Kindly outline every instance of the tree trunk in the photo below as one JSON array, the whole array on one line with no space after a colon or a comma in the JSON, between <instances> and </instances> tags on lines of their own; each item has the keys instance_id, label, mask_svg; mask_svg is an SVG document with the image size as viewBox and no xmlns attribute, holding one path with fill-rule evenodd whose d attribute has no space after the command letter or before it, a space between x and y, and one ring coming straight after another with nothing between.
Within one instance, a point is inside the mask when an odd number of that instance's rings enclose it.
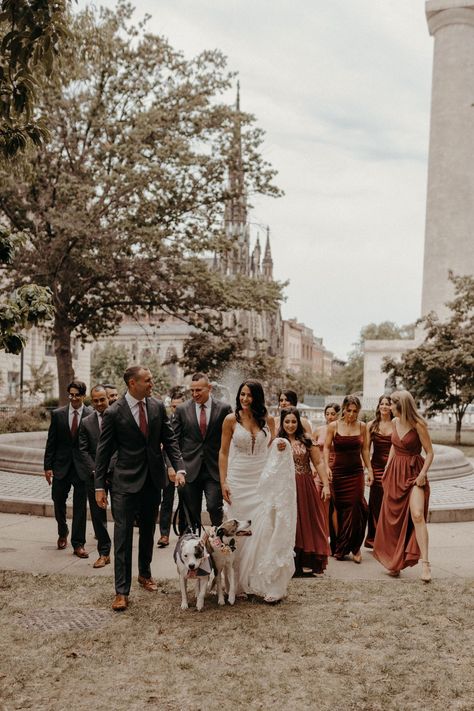
<instances>
[{"instance_id":1,"label":"tree trunk","mask_svg":"<svg viewBox=\"0 0 474 711\"><path fill-rule=\"evenodd\" d=\"M67 387L75 376L72 363L71 340L71 330L69 325L56 317L53 331L55 355L56 354L59 389L59 405L68 404Z\"/></svg>"},{"instance_id":2,"label":"tree trunk","mask_svg":"<svg viewBox=\"0 0 474 711\"><path fill-rule=\"evenodd\" d=\"M462 420L462 416L456 415L456 421L455 440L455 444L460 445L461 443L461 434Z\"/></svg>"}]
</instances>

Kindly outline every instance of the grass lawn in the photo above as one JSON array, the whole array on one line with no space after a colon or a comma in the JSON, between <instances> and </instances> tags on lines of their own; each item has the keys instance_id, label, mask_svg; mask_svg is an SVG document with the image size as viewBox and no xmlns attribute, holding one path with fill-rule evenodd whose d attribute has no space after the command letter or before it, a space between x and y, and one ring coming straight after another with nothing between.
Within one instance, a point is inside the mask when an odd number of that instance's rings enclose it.
<instances>
[{"instance_id":1,"label":"grass lawn","mask_svg":"<svg viewBox=\"0 0 474 711\"><path fill-rule=\"evenodd\" d=\"M0 573L0 621L1 625L0 710L31 709L38 711L117 711L151 709L171 711L275 709L331 711L434 711L473 710L474 589L471 581L433 581L430 585L400 580L349 583L314 579L291 581L289 599L273 607L254 601L242 601L219 610L214 597L207 597L204 612L181 611L177 581L162 583L157 595L133 588L130 609L124 613L109 613L112 592L110 579L43 576L5 572ZM40 610L83 610L88 608L104 610L105 624L92 630L45 631L24 627L27 618Z\"/></svg>"},{"instance_id":2,"label":"grass lawn","mask_svg":"<svg viewBox=\"0 0 474 711\"><path fill-rule=\"evenodd\" d=\"M461 445L455 445L454 441L455 435L454 427L446 427L442 428L430 428L430 433L434 444L454 446L463 451L466 457L474 458L474 429L463 429L461 432Z\"/></svg>"}]
</instances>

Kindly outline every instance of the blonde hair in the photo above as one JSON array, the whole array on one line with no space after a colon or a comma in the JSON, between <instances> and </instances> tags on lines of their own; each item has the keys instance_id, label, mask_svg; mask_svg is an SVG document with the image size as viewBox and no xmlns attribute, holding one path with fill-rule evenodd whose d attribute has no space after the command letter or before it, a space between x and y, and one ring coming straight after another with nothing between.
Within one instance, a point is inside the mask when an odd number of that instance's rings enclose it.
<instances>
[{"instance_id":1,"label":"blonde hair","mask_svg":"<svg viewBox=\"0 0 474 711\"><path fill-rule=\"evenodd\" d=\"M426 422L422 416L418 412L414 398L409 391L406 390L394 391L390 397L392 402L396 405L396 409L399 414L401 420L404 420L413 427L420 423L426 425Z\"/></svg>"}]
</instances>

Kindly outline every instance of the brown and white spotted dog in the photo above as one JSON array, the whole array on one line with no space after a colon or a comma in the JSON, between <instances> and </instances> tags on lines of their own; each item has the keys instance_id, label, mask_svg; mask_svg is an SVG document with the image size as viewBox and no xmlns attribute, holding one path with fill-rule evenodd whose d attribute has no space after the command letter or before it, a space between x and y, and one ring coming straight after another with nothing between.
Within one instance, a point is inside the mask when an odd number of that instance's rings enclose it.
<instances>
[{"instance_id":1,"label":"brown and white spotted dog","mask_svg":"<svg viewBox=\"0 0 474 711\"><path fill-rule=\"evenodd\" d=\"M231 519L212 529L206 542L206 547L211 557L215 574L215 580L219 605L225 605L224 592L227 592L229 605L234 605L236 594L236 576L238 568L238 537L251 535L251 520L241 520Z\"/></svg>"},{"instance_id":2,"label":"brown and white spotted dog","mask_svg":"<svg viewBox=\"0 0 474 711\"><path fill-rule=\"evenodd\" d=\"M200 612L203 608L205 595L208 585L211 568L211 563L209 554L203 541L197 535L190 533L186 533L178 539L174 552L174 559L176 563L179 577L181 593L181 609L188 609L187 586L187 579L196 579L196 609Z\"/></svg>"}]
</instances>

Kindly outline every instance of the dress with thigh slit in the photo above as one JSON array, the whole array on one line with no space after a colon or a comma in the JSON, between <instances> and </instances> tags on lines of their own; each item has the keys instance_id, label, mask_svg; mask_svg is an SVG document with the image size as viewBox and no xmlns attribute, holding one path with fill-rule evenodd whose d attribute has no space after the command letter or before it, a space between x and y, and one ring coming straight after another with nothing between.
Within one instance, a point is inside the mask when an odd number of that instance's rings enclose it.
<instances>
[{"instance_id":1,"label":"dress with thigh slit","mask_svg":"<svg viewBox=\"0 0 474 711\"><path fill-rule=\"evenodd\" d=\"M390 571L398 571L417 564L421 554L416 538L410 511L410 495L416 479L425 462L421 454L421 443L416 429L410 429L401 440L394 424L392 435L392 444L394 448L394 454L386 470L383 480L384 494L375 536L373 553L375 558ZM430 491L429 484L424 485L424 514L427 519Z\"/></svg>"},{"instance_id":2,"label":"dress with thigh slit","mask_svg":"<svg viewBox=\"0 0 474 711\"><path fill-rule=\"evenodd\" d=\"M350 553L357 553L361 547L364 537L367 520L367 503L364 496L364 472L361 457L363 442L363 435L342 435L336 430L333 440L335 455L332 471L332 488L334 515L330 519L331 552L336 559L341 559Z\"/></svg>"},{"instance_id":3,"label":"dress with thigh slit","mask_svg":"<svg viewBox=\"0 0 474 711\"><path fill-rule=\"evenodd\" d=\"M323 501L320 496L320 491L313 478L311 467L309 450L302 442L296 441L292 444L293 457L295 466L297 505L297 518L295 548L295 562L297 571L305 567L311 569L313 573L323 573L327 565L328 556L330 552L328 540L329 535L328 520L328 503Z\"/></svg>"},{"instance_id":4,"label":"dress with thigh slit","mask_svg":"<svg viewBox=\"0 0 474 711\"><path fill-rule=\"evenodd\" d=\"M370 490L368 506L368 527L367 534L364 545L368 548L373 548L376 529L383 498L383 490L382 479L389 454L391 445L391 435L384 435L378 432L373 432L371 438L373 449L371 461L374 477Z\"/></svg>"}]
</instances>

